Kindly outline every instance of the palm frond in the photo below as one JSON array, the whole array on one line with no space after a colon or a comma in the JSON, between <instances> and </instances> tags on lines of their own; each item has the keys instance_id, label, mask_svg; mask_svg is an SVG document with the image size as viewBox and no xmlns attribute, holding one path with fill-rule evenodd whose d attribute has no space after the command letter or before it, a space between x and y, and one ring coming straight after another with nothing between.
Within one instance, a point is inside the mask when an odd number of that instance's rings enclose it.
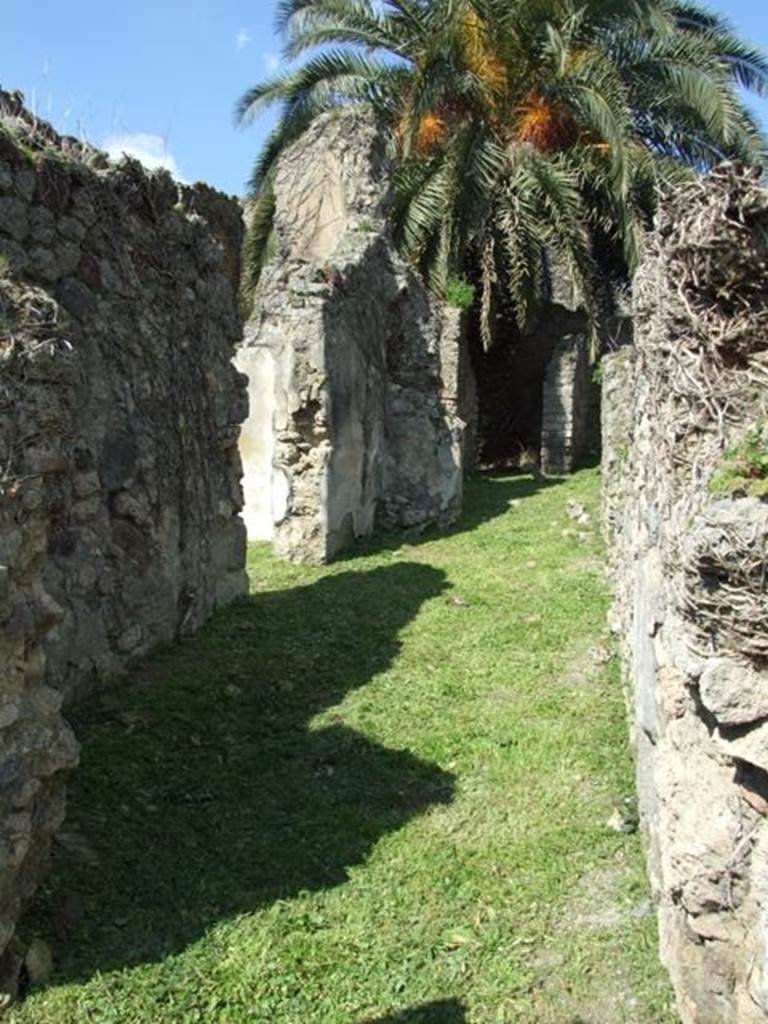
<instances>
[{"instance_id":1,"label":"palm frond","mask_svg":"<svg viewBox=\"0 0 768 1024\"><path fill-rule=\"evenodd\" d=\"M258 196L250 202L247 212L247 228L243 254L243 276L241 284L241 294L249 311L252 306L255 293L265 264L269 256L270 245L273 238L273 225L276 206L274 190L270 181L262 189Z\"/></svg>"},{"instance_id":2,"label":"palm frond","mask_svg":"<svg viewBox=\"0 0 768 1024\"><path fill-rule=\"evenodd\" d=\"M256 164L251 187L267 224L268 191L279 157L320 114L358 104L376 112L395 166L393 221L396 240L439 294L449 274L465 274L480 282L482 333L488 343L496 295L506 294L522 323L529 323L546 291L548 267L565 267L594 323L599 315L597 259L617 273L631 274L640 257L643 237L663 192L681 177L705 170L724 158L767 162L768 144L738 89L768 96L768 57L734 32L726 19L691 0L278 0L276 17L287 57L302 63L252 87L239 101L236 118L246 125L266 109L277 106L281 115ZM255 231L248 259L258 264L265 227Z\"/></svg>"}]
</instances>

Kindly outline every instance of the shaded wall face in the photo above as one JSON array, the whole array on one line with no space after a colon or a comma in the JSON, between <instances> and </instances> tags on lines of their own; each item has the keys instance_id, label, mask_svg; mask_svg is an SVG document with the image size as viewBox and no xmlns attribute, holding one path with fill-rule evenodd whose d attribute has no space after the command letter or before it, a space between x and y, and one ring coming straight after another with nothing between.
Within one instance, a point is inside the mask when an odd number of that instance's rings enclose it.
<instances>
[{"instance_id":1,"label":"shaded wall face","mask_svg":"<svg viewBox=\"0 0 768 1024\"><path fill-rule=\"evenodd\" d=\"M236 205L208 190L180 192L167 174L149 175L133 162L97 173L68 156L54 132L45 129L46 150L35 150L37 123L29 117L33 132L23 146L0 132L0 463L0 855L0 955L7 943L24 899L32 892L44 868L50 837L63 818L63 774L76 760L76 745L61 715L61 703L110 680L131 661L201 624L214 607L245 591L245 533L239 514L242 503L237 437L246 409L244 383L230 363L240 328L225 252L204 220L211 203L230 213L229 229L240 223Z\"/></svg>"},{"instance_id":2,"label":"shaded wall face","mask_svg":"<svg viewBox=\"0 0 768 1024\"><path fill-rule=\"evenodd\" d=\"M464 445L467 427L451 367L451 358L462 349L462 326L456 323L452 310L439 308L414 272L403 264L397 263L393 283L393 292L388 319L386 413L386 448L379 516L383 526L396 528L428 523L451 524L460 512L463 489Z\"/></svg>"},{"instance_id":3,"label":"shaded wall face","mask_svg":"<svg viewBox=\"0 0 768 1024\"><path fill-rule=\"evenodd\" d=\"M415 274L397 259L390 245L383 238L372 238L345 269L343 284L332 292L323 314L331 445L325 497L330 557L356 537L369 535L377 523L389 529L429 522L449 522L459 512L462 488L462 424L442 395L441 343L447 326Z\"/></svg>"},{"instance_id":4,"label":"shaded wall face","mask_svg":"<svg viewBox=\"0 0 768 1024\"><path fill-rule=\"evenodd\" d=\"M382 492L382 461L385 456L386 380L386 359L389 311L384 297L378 289L372 291L368 273L378 274L380 284L385 265L353 271L343 293L331 299L323 315L328 378L331 452L323 497L327 531L327 555L332 557L357 537L369 535L374 527L378 502ZM379 263L374 253L372 263Z\"/></svg>"}]
</instances>

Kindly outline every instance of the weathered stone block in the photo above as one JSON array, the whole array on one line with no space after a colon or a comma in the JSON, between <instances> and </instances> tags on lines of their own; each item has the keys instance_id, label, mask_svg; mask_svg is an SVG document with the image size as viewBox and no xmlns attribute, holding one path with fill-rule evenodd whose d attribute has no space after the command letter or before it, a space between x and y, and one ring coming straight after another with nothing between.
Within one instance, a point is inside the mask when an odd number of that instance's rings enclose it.
<instances>
[{"instance_id":1,"label":"weathered stone block","mask_svg":"<svg viewBox=\"0 0 768 1024\"><path fill-rule=\"evenodd\" d=\"M716 718L719 723L726 726L736 726L755 722L768 717L768 674L764 671L758 671L751 663L730 658L711 658L706 662L699 681L699 690L703 704Z\"/></svg>"},{"instance_id":2,"label":"weathered stone block","mask_svg":"<svg viewBox=\"0 0 768 1024\"><path fill-rule=\"evenodd\" d=\"M26 205L19 199L12 197L1 197L0 202L0 231L8 235L17 242L22 242L27 236L29 232L29 222Z\"/></svg>"}]
</instances>

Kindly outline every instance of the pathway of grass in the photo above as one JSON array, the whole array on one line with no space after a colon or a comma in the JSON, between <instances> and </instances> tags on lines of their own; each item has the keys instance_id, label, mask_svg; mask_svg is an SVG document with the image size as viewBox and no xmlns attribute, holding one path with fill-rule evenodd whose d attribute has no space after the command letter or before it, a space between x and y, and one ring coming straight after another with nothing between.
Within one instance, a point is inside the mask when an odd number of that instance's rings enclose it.
<instances>
[{"instance_id":1,"label":"pathway of grass","mask_svg":"<svg viewBox=\"0 0 768 1024\"><path fill-rule=\"evenodd\" d=\"M84 761L70 788L70 812L51 878L24 930L52 944L58 964L53 983L11 1014L14 1024L427 1024L664 1024L673 1020L656 952L637 836L618 835L605 826L614 805L633 789L615 662L600 659L607 599L598 538L566 516L567 499L583 501L594 513L598 476L589 470L563 483L542 488L529 478L479 478L469 483L463 528L366 551L326 569L277 564L262 548L251 552L252 597L217 617L198 637L162 654L76 719Z\"/></svg>"}]
</instances>

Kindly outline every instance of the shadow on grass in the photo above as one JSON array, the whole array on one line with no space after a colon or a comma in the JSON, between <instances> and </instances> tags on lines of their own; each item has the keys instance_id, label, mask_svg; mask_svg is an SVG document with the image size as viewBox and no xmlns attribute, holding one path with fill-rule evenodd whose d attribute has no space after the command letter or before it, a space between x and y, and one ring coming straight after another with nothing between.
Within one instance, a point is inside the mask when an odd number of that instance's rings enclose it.
<instances>
[{"instance_id":1,"label":"shadow on grass","mask_svg":"<svg viewBox=\"0 0 768 1024\"><path fill-rule=\"evenodd\" d=\"M341 554L337 560L343 562L384 551L396 550L407 544L414 545L431 541L441 536L455 535L472 531L508 512L512 502L522 501L545 489L562 484L563 478L546 478L537 473L512 475L489 471L475 473L465 479L463 511L456 523L448 528L441 528L431 525L403 529L382 531L369 538L362 539L347 551Z\"/></svg>"},{"instance_id":2,"label":"shadow on grass","mask_svg":"<svg viewBox=\"0 0 768 1024\"><path fill-rule=\"evenodd\" d=\"M409 1010L373 1020L368 1020L363 1024L464 1024L466 1020L466 1013L464 1005L457 1000L449 999L422 1005Z\"/></svg>"},{"instance_id":3,"label":"shadow on grass","mask_svg":"<svg viewBox=\"0 0 768 1024\"><path fill-rule=\"evenodd\" d=\"M386 749L347 726L341 712L317 727L311 720L388 667L401 649L397 636L424 603L445 591L444 573L425 565L400 564L363 572L342 572L306 586L253 596L220 613L199 635L155 657L128 682L77 715L74 724L82 745L82 764L71 780L68 817L51 878L27 926L52 941L58 962L57 980L83 980L95 972L159 959L184 948L219 920L310 891L336 886L346 881L348 867L364 862L376 841L432 807L452 800L453 777L405 750Z\"/></svg>"}]
</instances>

